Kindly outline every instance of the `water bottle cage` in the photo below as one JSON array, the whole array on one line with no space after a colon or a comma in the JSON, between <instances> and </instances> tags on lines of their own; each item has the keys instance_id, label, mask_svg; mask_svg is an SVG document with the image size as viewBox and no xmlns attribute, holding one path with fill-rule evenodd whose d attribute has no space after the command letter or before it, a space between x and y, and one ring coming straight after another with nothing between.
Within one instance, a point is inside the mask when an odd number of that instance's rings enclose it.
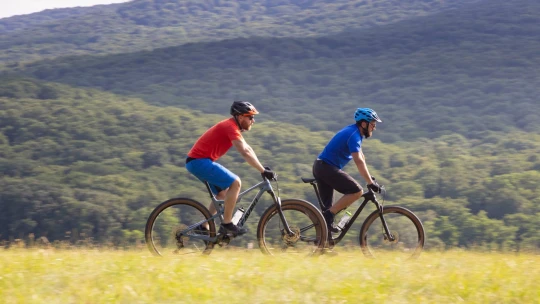
<instances>
[{"instance_id":1,"label":"water bottle cage","mask_svg":"<svg viewBox=\"0 0 540 304\"><path fill-rule=\"evenodd\" d=\"M233 216L232 221L233 224L236 225L237 225L240 220L243 216L245 212L246 211L242 208L239 208L235 213Z\"/></svg>"}]
</instances>

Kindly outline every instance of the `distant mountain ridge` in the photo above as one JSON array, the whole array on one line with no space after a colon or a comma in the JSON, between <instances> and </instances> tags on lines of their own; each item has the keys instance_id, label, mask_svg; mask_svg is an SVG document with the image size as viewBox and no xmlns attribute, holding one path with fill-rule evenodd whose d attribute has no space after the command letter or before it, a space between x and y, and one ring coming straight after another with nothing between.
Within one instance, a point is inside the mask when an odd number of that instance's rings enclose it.
<instances>
[{"instance_id":1,"label":"distant mountain ridge","mask_svg":"<svg viewBox=\"0 0 540 304\"><path fill-rule=\"evenodd\" d=\"M39 12L28 14L14 16L0 19L0 33L7 33L52 22L55 22L70 18L76 17L89 14L99 13L114 12L117 8L119 4L111 4L109 5L97 5L90 7L61 8L55 9L49 9Z\"/></svg>"},{"instance_id":2,"label":"distant mountain ridge","mask_svg":"<svg viewBox=\"0 0 540 304\"><path fill-rule=\"evenodd\" d=\"M209 41L255 36L272 37L302 37L333 34L350 29L368 28L451 9L455 9L480 0L433 1L429 0L353 0L349 1L329 0L268 0L264 1L238 0L234 1L212 0L197 1L187 0L137 0L126 3L95 7L56 10L23 16L19 16L0 20L0 33L4 36L0 41L0 64L18 61L30 61L67 55L88 54L105 54L129 52L177 45L190 42Z\"/></svg>"},{"instance_id":3,"label":"distant mountain ridge","mask_svg":"<svg viewBox=\"0 0 540 304\"><path fill-rule=\"evenodd\" d=\"M336 130L352 122L355 107L373 107L382 119L373 137L362 144L371 173L389 190L384 198L389 205L395 202L412 210L421 218L428 236L427 249L459 248L537 252L540 247L540 105L540 52L540 2L531 0L481 1L458 9L374 27L306 37L255 37L187 43L183 45L136 52L137 44L133 41L131 53L102 55L120 50L119 45L103 43L100 56L88 55L87 38L74 27L43 27L62 34L47 36L20 36L19 49L2 48L2 54L18 55L17 51L42 52L36 58L79 52L85 55L28 62L10 62L0 74L0 227L0 241L45 236L51 241L78 243L83 239L112 244L140 244L148 215L159 202L171 197L192 197L206 204L209 198L201 183L184 169L186 153L201 133L227 115L232 99L252 100L260 112L253 130L243 134L262 162L280 174L279 188L284 198L302 198L316 203L313 189L299 180L312 175L312 163ZM260 174L244 163L241 155L233 149L218 161L240 175L245 186L260 181ZM39 37L43 43L55 41L51 49L30 48ZM364 184L353 164L344 169ZM260 215L269 202L264 198L254 212ZM193 6L230 1L190 1ZM242 238L241 243L256 242L254 233ZM77 38L79 49L62 49ZM324 2L304 0L295 2L308 6ZM82 17L82 29L94 19ZM101 27L114 31L115 22ZM130 36L117 36L123 44ZM277 4L288 2L275 0L263 2ZM250 229L256 229L256 222L247 223ZM3 34L0 45L8 46ZM91 38L99 45L100 35Z\"/></svg>"},{"instance_id":4,"label":"distant mountain ridge","mask_svg":"<svg viewBox=\"0 0 540 304\"><path fill-rule=\"evenodd\" d=\"M30 64L18 72L46 80L97 88L121 94L138 96L153 104L170 105L213 113L226 113L231 99L247 99L256 101L262 113L272 116L272 120L304 125L313 130L335 130L351 119L351 111L359 105L375 107L385 122L381 126L381 139L389 141L400 141L420 137L436 137L446 134L460 133L465 136L482 137L488 132L505 132L516 128L531 132L540 132L540 110L538 80L540 37L540 3L524 0L483 2L472 6L467 10L456 10L422 18L360 31L315 38L254 38L190 44L144 52L96 57L76 57Z\"/></svg>"}]
</instances>

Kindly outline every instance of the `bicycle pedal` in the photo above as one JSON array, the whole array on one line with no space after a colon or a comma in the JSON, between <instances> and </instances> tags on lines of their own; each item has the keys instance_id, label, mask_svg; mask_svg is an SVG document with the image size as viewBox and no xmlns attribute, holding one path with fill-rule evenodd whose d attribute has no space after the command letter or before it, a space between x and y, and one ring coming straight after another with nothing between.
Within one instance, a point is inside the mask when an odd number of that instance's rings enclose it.
<instances>
[{"instance_id":1,"label":"bicycle pedal","mask_svg":"<svg viewBox=\"0 0 540 304\"><path fill-rule=\"evenodd\" d=\"M229 245L230 241L231 241L231 237L227 234L218 234L217 244L221 247Z\"/></svg>"}]
</instances>

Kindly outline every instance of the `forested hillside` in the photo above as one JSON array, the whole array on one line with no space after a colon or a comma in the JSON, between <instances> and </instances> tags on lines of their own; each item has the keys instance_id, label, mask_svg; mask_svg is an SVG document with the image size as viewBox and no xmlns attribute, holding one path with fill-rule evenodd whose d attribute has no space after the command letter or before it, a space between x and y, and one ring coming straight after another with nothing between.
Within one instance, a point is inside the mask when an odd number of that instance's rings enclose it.
<instances>
[{"instance_id":1,"label":"forested hillside","mask_svg":"<svg viewBox=\"0 0 540 304\"><path fill-rule=\"evenodd\" d=\"M0 240L22 238L32 233L37 237L46 236L52 241L68 239L124 244L141 240L144 223L150 211L160 202L174 196L193 197L207 204L207 198L202 184L189 175L183 166L187 151L199 135L209 126L226 117L170 107L166 108L146 105L143 101L91 90L85 90L27 79L4 79L0 81L0 183ZM421 216L428 233L428 248L441 248L458 245L467 247L484 246L495 249L538 249L540 245L540 190L537 186L540 181L540 136L516 131L508 134L493 133L480 140L469 140L457 134L399 144L385 144L376 139L378 134L364 143L364 151L372 172L390 190L385 203L403 205L412 209ZM310 176L312 162L331 136L331 132L309 132L306 128L289 124L278 124L260 117L251 131L244 135L263 163L272 167L279 173L282 198L304 198L316 202L311 187L300 182L300 176ZM232 151L220 161L242 177L244 187L260 180L259 173L242 162L239 154ZM258 215L270 204L266 196L255 210ZM254 240L255 234L251 233L235 241L239 244ZM258 216L248 223L254 232ZM360 179L352 165L348 171Z\"/></svg>"},{"instance_id":2,"label":"forested hillside","mask_svg":"<svg viewBox=\"0 0 540 304\"><path fill-rule=\"evenodd\" d=\"M72 85L98 88L121 94L141 97L147 102L159 105L170 105L212 113L226 113L231 99L245 99L256 101L262 113L273 120L307 126L311 130L336 130L351 119L354 108L367 105L376 109L384 121L379 127L382 141L393 142L425 137L434 138L456 132L470 138L483 138L488 131L508 132L519 130L538 134L540 130L539 80L537 71L540 67L540 2L516 0L512 1L485 1L466 10L458 10L372 29L316 38L297 39L285 38L252 38L193 44L145 52L99 57L75 57L29 64L14 71L47 80L67 83Z\"/></svg>"},{"instance_id":3,"label":"forested hillside","mask_svg":"<svg viewBox=\"0 0 540 304\"><path fill-rule=\"evenodd\" d=\"M241 37L263 36L268 37L303 37L336 33L349 29L368 28L450 9L458 8L478 0L433 1L429 0L351 0L347 1L331 0L266 0L262 1L242 0L226 1L220 0L136 0L127 3L104 6L47 11L26 16L19 16L0 20L0 65L12 62L23 62L74 54L102 54L130 52L177 45L190 42L219 40Z\"/></svg>"},{"instance_id":4,"label":"forested hillside","mask_svg":"<svg viewBox=\"0 0 540 304\"><path fill-rule=\"evenodd\" d=\"M120 245L141 241L144 224L150 211L159 203L174 196L192 197L206 204L208 200L203 186L183 168L187 150L208 127L225 118L232 100L245 99L252 101L260 112L253 129L244 135L263 163L278 171L282 198L303 198L316 203L312 188L299 180L310 175L312 163L336 130L352 122L352 114L357 107L372 107L382 116L374 137L362 145L371 173L389 190L384 203L407 206L420 216L427 230L429 248L461 247L521 250L540 250L540 91L538 70L540 66L540 2L529 0L492 1L302 0L232 1L138 0L121 5L54 11L0 20L0 175L0 241L45 236L51 241L96 242ZM243 162L239 153L232 151L219 161L241 176L244 188L260 180L260 174ZM242 245L255 239L254 232L234 241ZM254 211L260 215L270 202L266 197ZM248 224L253 232L258 219L255 215ZM346 169L361 181L353 165Z\"/></svg>"}]
</instances>

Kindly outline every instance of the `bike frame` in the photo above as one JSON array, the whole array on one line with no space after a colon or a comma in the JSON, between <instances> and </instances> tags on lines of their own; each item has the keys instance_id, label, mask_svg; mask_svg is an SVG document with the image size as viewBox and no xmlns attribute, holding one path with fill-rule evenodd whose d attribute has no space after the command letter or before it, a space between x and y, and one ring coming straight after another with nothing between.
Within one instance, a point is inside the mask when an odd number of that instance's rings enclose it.
<instances>
[{"instance_id":1,"label":"bike frame","mask_svg":"<svg viewBox=\"0 0 540 304\"><path fill-rule=\"evenodd\" d=\"M337 237L330 239L336 244L340 242L354 223L357 218L360 214L368 202L372 201L376 206L386 235L391 242L395 240L394 236L390 233L389 229L383 215L383 205L379 203L374 192L369 188L368 191L361 196L365 199L364 200L356 211L351 218L341 230L341 231ZM313 187L315 191L321 210L323 210L323 205L315 179L309 182Z\"/></svg>"},{"instance_id":2,"label":"bike frame","mask_svg":"<svg viewBox=\"0 0 540 304\"><path fill-rule=\"evenodd\" d=\"M268 192L271 196L276 206L281 220L288 235L292 236L294 233L290 228L283 214L281 207L281 200L279 196L276 196L270 181L265 178L264 180L240 193L239 194L236 203L241 201L242 197L258 188L259 192L255 196L238 222L237 226L242 227L257 204L264 193L264 192ZM212 192L209 184L206 181L205 184L211 199L217 211L217 213L208 219L195 223L179 233L180 234L184 234L192 230L203 223L218 219L222 223L224 219L223 217L224 209L224 200L218 200ZM220 236L218 232L214 237L202 235L189 235L191 237L211 242L216 242Z\"/></svg>"}]
</instances>

